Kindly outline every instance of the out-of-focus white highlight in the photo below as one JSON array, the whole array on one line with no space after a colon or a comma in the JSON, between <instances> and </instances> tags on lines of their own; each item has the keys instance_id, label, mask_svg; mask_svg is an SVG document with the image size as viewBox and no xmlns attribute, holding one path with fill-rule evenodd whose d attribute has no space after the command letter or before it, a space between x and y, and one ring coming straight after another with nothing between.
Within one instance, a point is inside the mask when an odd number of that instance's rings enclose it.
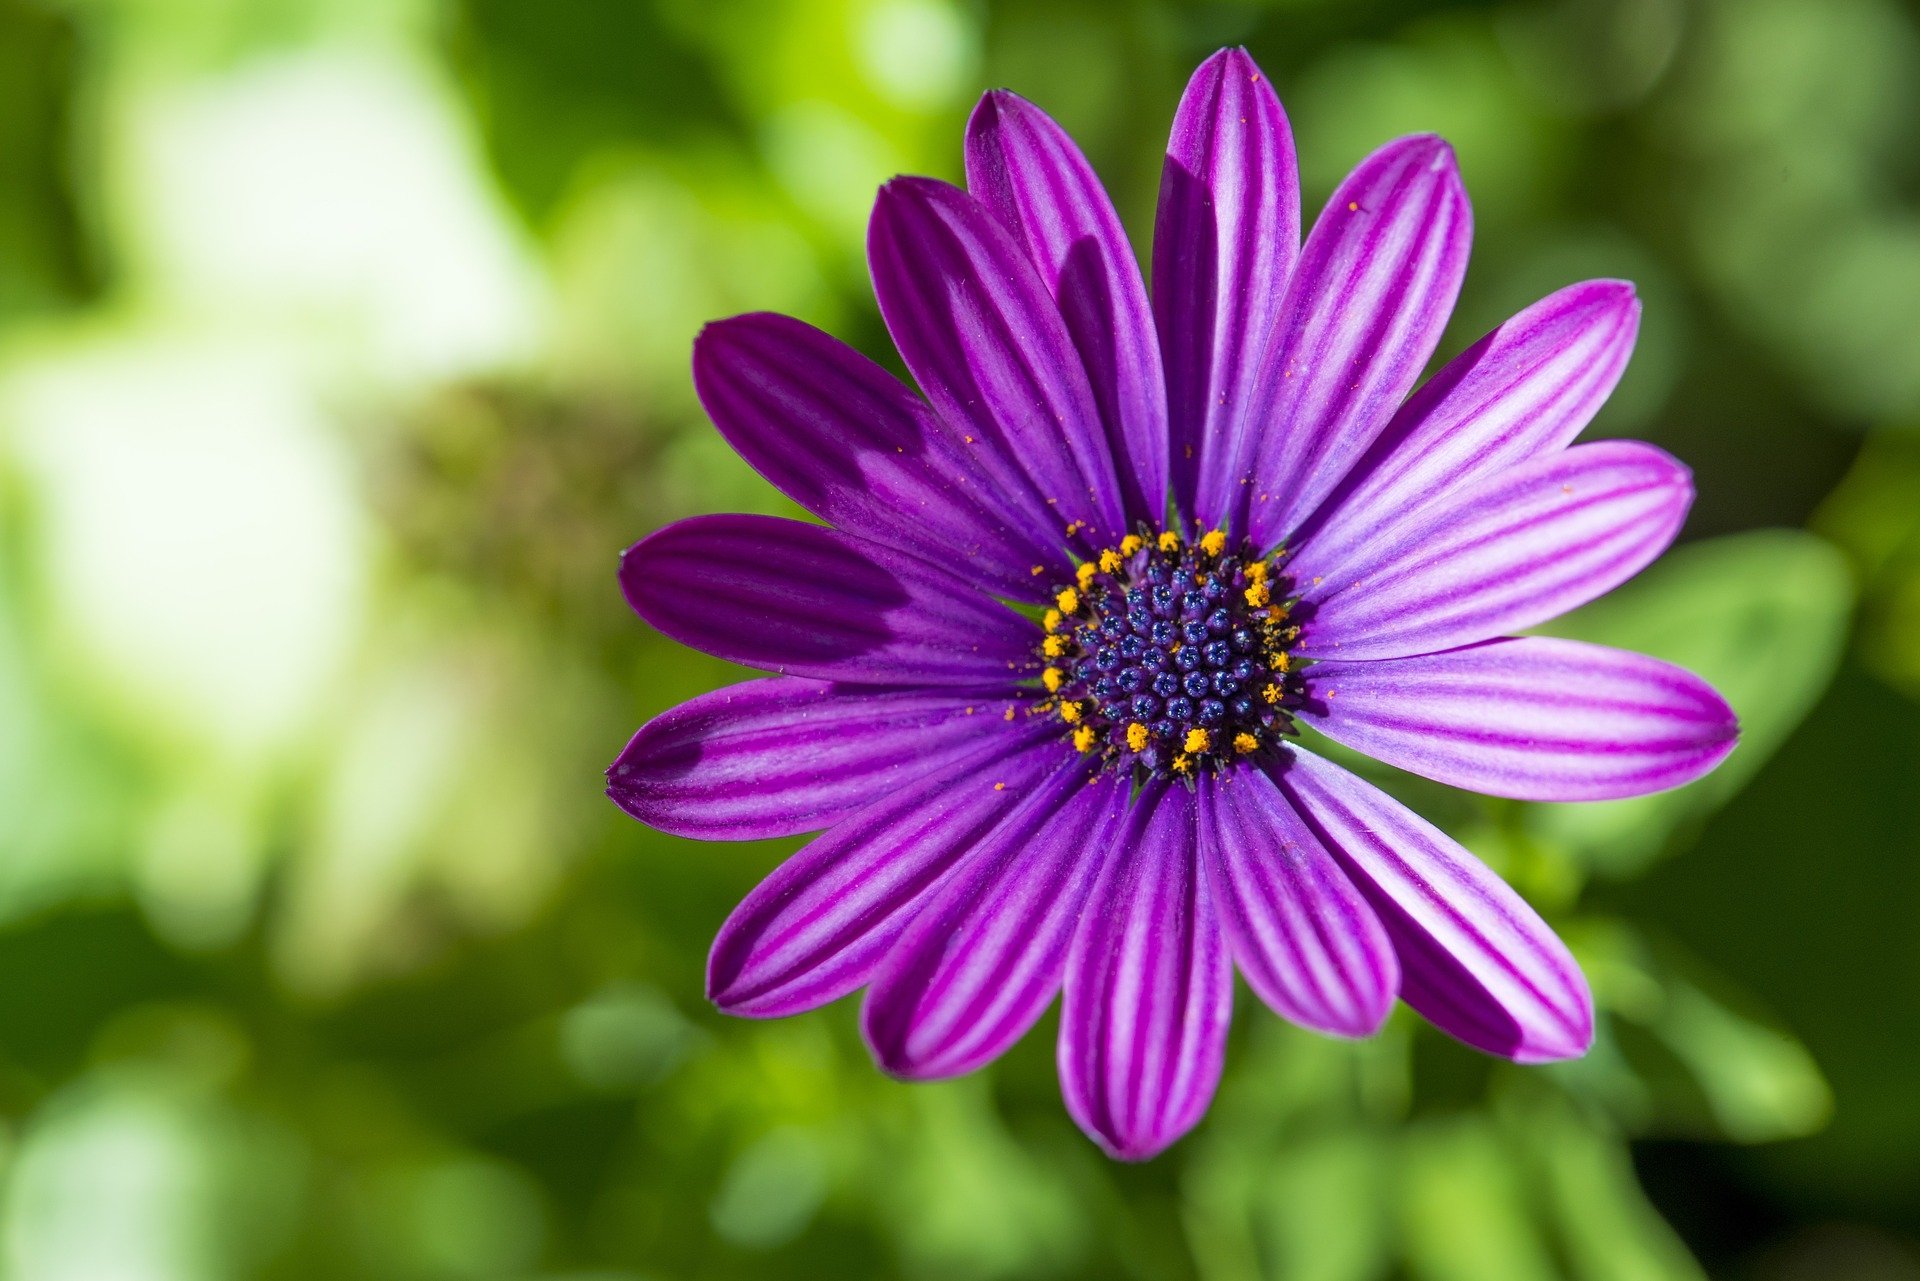
<instances>
[{"instance_id":1,"label":"out-of-focus white highlight","mask_svg":"<svg viewBox=\"0 0 1920 1281\"><path fill-rule=\"evenodd\" d=\"M322 50L247 64L226 76L134 95L124 106L123 216L136 267L169 306L319 324L337 330L348 351L390 377L431 379L484 370L527 357L537 341L543 311L540 272L489 183L475 141L444 88L408 60L360 52Z\"/></svg>"},{"instance_id":2,"label":"out-of-focus white highlight","mask_svg":"<svg viewBox=\"0 0 1920 1281\"><path fill-rule=\"evenodd\" d=\"M40 504L43 585L61 625L137 716L151 717L156 732L190 726L227 759L238 760L293 742L325 701L337 666L360 621L366 561L363 520L348 456L316 405L313 390L291 361L228 337L223 341L174 338L85 345L37 360L0 383L0 409Z\"/></svg>"}]
</instances>

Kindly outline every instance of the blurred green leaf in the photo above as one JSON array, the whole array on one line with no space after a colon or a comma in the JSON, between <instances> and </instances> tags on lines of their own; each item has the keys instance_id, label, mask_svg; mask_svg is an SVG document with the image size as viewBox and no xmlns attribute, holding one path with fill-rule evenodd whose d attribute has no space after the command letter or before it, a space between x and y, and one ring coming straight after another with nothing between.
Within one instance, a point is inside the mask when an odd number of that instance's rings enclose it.
<instances>
[{"instance_id":1,"label":"blurred green leaf","mask_svg":"<svg viewBox=\"0 0 1920 1281\"><path fill-rule=\"evenodd\" d=\"M1425 1124L1407 1133L1399 1167L1404 1186L1403 1212L1407 1262L1413 1275L1423 1281L1546 1281L1558 1273L1533 1212L1526 1174L1488 1123L1466 1116Z\"/></svg>"},{"instance_id":2,"label":"blurred green leaf","mask_svg":"<svg viewBox=\"0 0 1920 1281\"><path fill-rule=\"evenodd\" d=\"M1554 1222L1572 1265L1571 1275L1583 1281L1703 1281L1704 1274L1640 1189L1627 1149L1617 1136L1597 1130L1564 1105L1547 1104L1530 1112L1526 1120L1527 1133L1544 1176L1544 1186Z\"/></svg>"}]
</instances>

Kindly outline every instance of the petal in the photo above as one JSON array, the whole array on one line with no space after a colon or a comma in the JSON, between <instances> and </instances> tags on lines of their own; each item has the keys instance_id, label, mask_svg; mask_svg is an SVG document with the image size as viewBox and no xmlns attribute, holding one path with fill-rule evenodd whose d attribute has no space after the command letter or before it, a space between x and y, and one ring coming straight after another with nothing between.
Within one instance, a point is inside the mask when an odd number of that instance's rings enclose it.
<instances>
[{"instance_id":1,"label":"petal","mask_svg":"<svg viewBox=\"0 0 1920 1281\"><path fill-rule=\"evenodd\" d=\"M961 443L914 393L869 359L826 334L791 317L760 312L709 324L694 344L694 385L710 417L740 455L793 500L833 526L939 562L964 560L967 574L1005 596L1039 600L1049 584L1071 574L1050 510L993 485ZM1032 575L1033 565L1044 565L1048 574Z\"/></svg>"},{"instance_id":2,"label":"petal","mask_svg":"<svg viewBox=\"0 0 1920 1281\"><path fill-rule=\"evenodd\" d=\"M777 677L744 682L697 697L654 718L636 734L608 772L608 794L631 816L674 835L713 840L763 839L820 830L870 804L873 798L960 759L988 750L1001 736L1008 713L1027 701L945 691L840 686L806 679Z\"/></svg>"},{"instance_id":3,"label":"petal","mask_svg":"<svg viewBox=\"0 0 1920 1281\"><path fill-rule=\"evenodd\" d=\"M1261 383L1241 433L1208 457L1201 478L1200 510L1207 520L1245 530L1258 548L1275 547L1320 504L1387 424L1420 375L1438 343L1464 276L1471 238L1471 213L1452 150L1439 138L1420 136L1392 142L1370 156L1339 186L1312 230L1294 272Z\"/></svg>"},{"instance_id":4,"label":"petal","mask_svg":"<svg viewBox=\"0 0 1920 1281\"><path fill-rule=\"evenodd\" d=\"M1336 575L1295 579L1304 599L1300 653L1310 658L1373 659L1430 653L1474 643L1545 622L1612 589L1657 557L1678 533L1693 495L1688 470L1663 451L1635 441L1605 441L1534 459L1434 503L1389 542L1369 550Z\"/></svg>"},{"instance_id":5,"label":"petal","mask_svg":"<svg viewBox=\"0 0 1920 1281\"><path fill-rule=\"evenodd\" d=\"M1220 443L1258 425L1244 422L1301 244L1298 175L1290 126L1272 86L1243 48L1217 52L1195 71L1179 104L1166 154L1153 243L1154 310L1165 364L1176 502L1191 516L1201 463Z\"/></svg>"},{"instance_id":6,"label":"petal","mask_svg":"<svg viewBox=\"0 0 1920 1281\"><path fill-rule=\"evenodd\" d=\"M880 190L869 227L869 260L880 310L903 358L934 407L965 443L975 447L980 464L1002 489L1034 496L1057 518L1058 538L1085 554L1115 542L1126 530L1118 477L1085 370L1058 308L1031 260L999 218L962 190L927 178L896 178Z\"/></svg>"},{"instance_id":7,"label":"petal","mask_svg":"<svg viewBox=\"0 0 1920 1281\"><path fill-rule=\"evenodd\" d=\"M1032 1026L1058 991L1076 924L1128 801L1129 780L1116 774L1089 781L1086 767L1063 771L1015 816L996 830L920 912L875 977L863 1009L863 1029L876 1058L887 1071L919 1080L972 1072L1000 1055Z\"/></svg>"},{"instance_id":8,"label":"petal","mask_svg":"<svg viewBox=\"0 0 1920 1281\"><path fill-rule=\"evenodd\" d=\"M1157 1154L1197 1123L1210 1101L1221 1072L1231 1001L1231 967L1218 911L1197 848L1195 795L1184 787L1149 784L1137 798L1089 901L1069 955L1057 1063L1068 1110L1084 1131L1114 1157L1137 1161Z\"/></svg>"},{"instance_id":9,"label":"petal","mask_svg":"<svg viewBox=\"0 0 1920 1281\"><path fill-rule=\"evenodd\" d=\"M1331 738L1392 765L1458 787L1516 799L1562 801L1608 800L1678 787L1708 772L1732 750L1739 730L1733 711L1706 682L1679 667L1630 652L1557 638L1503 639L1428 656L1371 662L1323 662L1308 669L1309 699L1300 714Z\"/></svg>"},{"instance_id":10,"label":"petal","mask_svg":"<svg viewBox=\"0 0 1920 1281\"><path fill-rule=\"evenodd\" d=\"M1630 359L1641 310L1630 283L1603 280L1569 286L1515 315L1453 360L1415 393L1315 516L1311 532L1293 540L1294 562L1306 572L1323 574L1393 535L1392 530L1437 498L1515 464L1564 448L1583 430L1613 390Z\"/></svg>"},{"instance_id":11,"label":"petal","mask_svg":"<svg viewBox=\"0 0 1920 1281\"><path fill-rule=\"evenodd\" d=\"M1373 903L1398 952L1402 975L1401 998L1441 1030L1483 1051L1525 1063L1577 1057L1589 1047L1593 1032L1592 996L1576 963L1559 938L1512 889L1449 837L1383 793L1343 769L1296 747L1273 771L1278 786Z\"/></svg>"},{"instance_id":12,"label":"petal","mask_svg":"<svg viewBox=\"0 0 1920 1281\"><path fill-rule=\"evenodd\" d=\"M1031 721L1008 730L999 752L939 771L891 793L803 847L745 898L719 930L708 961L709 998L729 1013L759 1017L781 1017L825 1004L863 985L931 892L1028 796L1080 759L1048 730Z\"/></svg>"},{"instance_id":13,"label":"petal","mask_svg":"<svg viewBox=\"0 0 1920 1281\"><path fill-rule=\"evenodd\" d=\"M1159 522L1164 515L1167 487L1167 435L1165 389L1158 342L1139 265L1104 187L1073 140L1044 111L1004 89L984 95L968 123L965 156L969 192L1000 216L1029 254L1056 303L1083 364L1119 474L1130 522Z\"/></svg>"},{"instance_id":14,"label":"petal","mask_svg":"<svg viewBox=\"0 0 1920 1281\"><path fill-rule=\"evenodd\" d=\"M1376 914L1311 829L1302 821L1264 772L1243 768L1220 778L1203 778L1199 784L1200 839L1234 959L1251 987L1274 1011L1292 1022L1333 1035L1360 1037L1375 1033L1390 1013L1399 985L1399 968L1391 943Z\"/></svg>"},{"instance_id":15,"label":"petal","mask_svg":"<svg viewBox=\"0 0 1920 1281\"><path fill-rule=\"evenodd\" d=\"M889 684L993 684L1003 688L1034 671L1038 626L990 598L983 591L915 558L855 537L801 522L772 517L730 514L694 517L666 527L627 550L619 574L628 601L644 620L676 640L720 658L773 671L820 679Z\"/></svg>"}]
</instances>

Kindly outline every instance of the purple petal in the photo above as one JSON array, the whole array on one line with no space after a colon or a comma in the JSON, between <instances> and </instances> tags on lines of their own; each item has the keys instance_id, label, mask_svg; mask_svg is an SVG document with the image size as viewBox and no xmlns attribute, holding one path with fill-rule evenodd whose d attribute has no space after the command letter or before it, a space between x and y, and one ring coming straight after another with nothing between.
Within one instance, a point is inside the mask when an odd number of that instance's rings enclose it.
<instances>
[{"instance_id":1,"label":"purple petal","mask_svg":"<svg viewBox=\"0 0 1920 1281\"><path fill-rule=\"evenodd\" d=\"M1056 515L1058 538L1084 554L1117 541L1126 531L1119 480L1086 372L1059 310L1029 256L998 217L962 190L927 178L896 178L880 190L870 223L868 247L876 297L900 353L932 404L1002 490L1032 495Z\"/></svg>"},{"instance_id":2,"label":"purple petal","mask_svg":"<svg viewBox=\"0 0 1920 1281\"><path fill-rule=\"evenodd\" d=\"M1115 774L1089 782L1084 769L1063 771L1014 817L998 828L918 915L875 977L863 1010L863 1029L877 1059L887 1071L919 1080L969 1073L999 1056L1032 1026L1058 991L1076 924L1126 806L1130 782Z\"/></svg>"},{"instance_id":3,"label":"purple petal","mask_svg":"<svg viewBox=\"0 0 1920 1281\"><path fill-rule=\"evenodd\" d=\"M1110 851L1075 937L1068 961L1057 1061L1068 1111L1084 1131L1114 1157L1137 1161L1155 1155L1191 1128L1204 1113L1220 1077L1231 1004L1231 967L1218 911L1197 848L1195 795L1184 787L1150 784L1138 795L1125 827Z\"/></svg>"},{"instance_id":4,"label":"purple petal","mask_svg":"<svg viewBox=\"0 0 1920 1281\"><path fill-rule=\"evenodd\" d=\"M1433 504L1386 543L1370 549L1336 574L1295 579L1306 603L1299 653L1315 659L1380 659L1440 651L1474 643L1545 622L1612 589L1657 557L1678 533L1692 498L1691 474L1675 459L1652 446L1630 441L1607 441L1573 448L1510 468Z\"/></svg>"},{"instance_id":5,"label":"purple petal","mask_svg":"<svg viewBox=\"0 0 1920 1281\"><path fill-rule=\"evenodd\" d=\"M1203 461L1224 442L1260 425L1245 421L1300 247L1300 217L1297 165L1288 121L1273 88L1244 49L1228 49L1213 55L1195 71L1179 104L1166 154L1153 243L1154 310L1166 369L1175 497L1182 511L1191 514Z\"/></svg>"},{"instance_id":6,"label":"purple petal","mask_svg":"<svg viewBox=\"0 0 1920 1281\"><path fill-rule=\"evenodd\" d=\"M686 645L734 662L794 675L859 683L1009 685L1034 671L1039 628L974 586L915 558L850 535L782 518L731 514L694 517L667 527L628 549L620 566L620 581L630 605L652 626Z\"/></svg>"},{"instance_id":7,"label":"purple petal","mask_svg":"<svg viewBox=\"0 0 1920 1281\"><path fill-rule=\"evenodd\" d=\"M744 682L697 697L654 718L636 734L608 772L608 794L631 816L674 835L713 840L763 839L820 830L872 803L874 797L992 746L1002 739L1007 715L1027 702L955 692L842 686L795 678L769 678Z\"/></svg>"},{"instance_id":8,"label":"purple petal","mask_svg":"<svg viewBox=\"0 0 1920 1281\"><path fill-rule=\"evenodd\" d=\"M1443 1031L1483 1051L1525 1063L1577 1057L1589 1047L1593 1032L1592 996L1576 963L1559 938L1510 887L1450 838L1391 798L1343 769L1295 747L1273 773L1278 786L1373 903L1400 957L1402 999Z\"/></svg>"},{"instance_id":9,"label":"purple petal","mask_svg":"<svg viewBox=\"0 0 1920 1281\"><path fill-rule=\"evenodd\" d=\"M889 794L808 844L764 880L731 914L715 939L708 966L708 996L729 1013L776 1018L826 1004L863 985L941 880L1029 796L1082 759L1037 721L1009 727L1002 750L990 759L973 759L927 776Z\"/></svg>"},{"instance_id":10,"label":"purple petal","mask_svg":"<svg viewBox=\"0 0 1920 1281\"><path fill-rule=\"evenodd\" d=\"M833 526L939 562L964 561L967 575L990 585L1000 595L1030 600L1042 599L1050 583L1066 580L1071 571L1052 511L1026 493L1002 491L983 472L968 449L915 394L870 360L827 334L789 317L760 312L709 324L694 345L694 383L710 416L738 453L785 494Z\"/></svg>"},{"instance_id":11,"label":"purple petal","mask_svg":"<svg viewBox=\"0 0 1920 1281\"><path fill-rule=\"evenodd\" d=\"M1388 763L1447 784L1493 795L1532 800L1585 801L1632 796L1677 787L1708 772L1732 750L1739 730L1733 712L1706 682L1683 669L1642 655L1568 640L1528 638L1500 640L1428 656L1371 662L1323 662L1308 668L1310 698L1301 715L1331 738Z\"/></svg>"},{"instance_id":12,"label":"purple petal","mask_svg":"<svg viewBox=\"0 0 1920 1281\"><path fill-rule=\"evenodd\" d=\"M1323 574L1382 541L1434 499L1525 460L1562 449L1576 437L1607 399L1627 365L1637 333L1640 308L1630 283L1593 280L1565 288L1512 317L1453 360L1414 394L1315 516L1312 532L1293 540L1294 563L1308 573Z\"/></svg>"},{"instance_id":13,"label":"purple petal","mask_svg":"<svg viewBox=\"0 0 1920 1281\"><path fill-rule=\"evenodd\" d=\"M1229 944L1238 968L1258 995L1281 1016L1309 1028L1339 1036L1362 1037L1376 1032L1391 1010L1399 986L1399 969L1392 945L1378 917L1320 841L1263 772L1247 769L1199 781L1200 846L1207 856L1210 881L1217 889Z\"/></svg>"},{"instance_id":14,"label":"purple petal","mask_svg":"<svg viewBox=\"0 0 1920 1281\"><path fill-rule=\"evenodd\" d=\"M985 94L968 123L965 156L969 191L1001 217L1025 248L1055 300L1082 361L1118 468L1129 520L1158 523L1164 515L1167 490L1167 433L1165 391L1158 341L1139 266L1105 189L1073 140L1044 111L1005 90Z\"/></svg>"},{"instance_id":15,"label":"purple petal","mask_svg":"<svg viewBox=\"0 0 1920 1281\"><path fill-rule=\"evenodd\" d=\"M1256 547L1272 547L1292 533L1344 476L1399 408L1438 344L1464 275L1471 238L1471 213L1452 150L1440 139L1422 135L1390 143L1363 161L1335 192L1304 245L1249 414L1206 460L1200 479L1199 511L1206 521L1246 530Z\"/></svg>"}]
</instances>

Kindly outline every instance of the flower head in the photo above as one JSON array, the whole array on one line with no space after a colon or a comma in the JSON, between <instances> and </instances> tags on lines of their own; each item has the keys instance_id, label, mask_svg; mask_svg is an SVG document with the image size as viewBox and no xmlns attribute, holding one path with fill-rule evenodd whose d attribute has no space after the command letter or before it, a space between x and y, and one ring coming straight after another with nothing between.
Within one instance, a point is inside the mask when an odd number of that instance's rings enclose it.
<instances>
[{"instance_id":1,"label":"flower head","mask_svg":"<svg viewBox=\"0 0 1920 1281\"><path fill-rule=\"evenodd\" d=\"M1004 91L984 97L966 133L967 188L901 177L878 194L868 249L880 309L921 396L829 336L785 316L749 315L711 325L695 345L694 380L709 414L737 451L825 526L756 516L697 516L630 548L620 578L633 608L663 632L720 657L779 673L692 700L644 726L608 773L612 798L641 820L689 837L748 839L821 831L731 914L710 955L709 995L735 1014L784 1016L867 987L862 1026L881 1066L910 1079L964 1074L1000 1055L1063 992L1058 1066L1069 1111L1114 1156L1152 1156L1200 1119L1220 1073L1235 967L1283 1018L1340 1037L1375 1032L1397 997L1462 1042L1524 1063L1578 1056L1592 1040L1592 1001L1577 964L1542 918L1467 851L1396 801L1292 740L1300 723L1409 772L1502 797L1588 801L1676 787L1714 767L1737 733L1725 703L1697 677L1650 658L1567 641L1513 637L1631 578L1674 539L1692 497L1686 468L1639 442L1570 445L1612 389L1631 351L1639 310L1630 286L1602 280L1568 287L1499 326L1417 389L1466 269L1471 215L1450 148L1431 136L1389 142L1353 171L1301 244L1293 143L1278 98L1245 51L1229 50L1198 68L1174 119L1155 230L1152 303L1110 201L1072 140L1036 107Z\"/></svg>"}]
</instances>

